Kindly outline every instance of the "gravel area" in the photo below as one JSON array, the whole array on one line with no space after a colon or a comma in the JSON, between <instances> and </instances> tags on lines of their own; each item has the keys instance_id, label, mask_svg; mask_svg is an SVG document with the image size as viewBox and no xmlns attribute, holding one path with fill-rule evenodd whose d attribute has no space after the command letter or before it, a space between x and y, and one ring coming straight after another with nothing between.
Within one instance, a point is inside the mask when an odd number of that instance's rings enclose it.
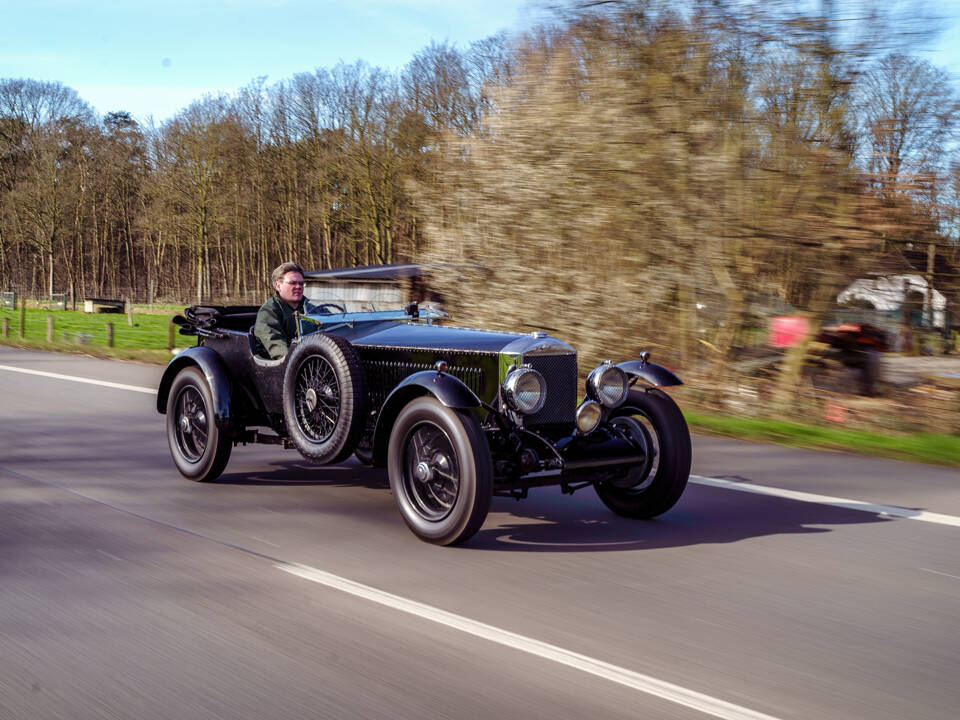
<instances>
[{"instance_id":1,"label":"gravel area","mask_svg":"<svg viewBox=\"0 0 960 720\"><path fill-rule=\"evenodd\" d=\"M894 385L911 385L942 380L944 385L960 384L960 355L922 356L917 357L889 354L885 354L881 356L883 372L883 379L887 382Z\"/></svg>"}]
</instances>

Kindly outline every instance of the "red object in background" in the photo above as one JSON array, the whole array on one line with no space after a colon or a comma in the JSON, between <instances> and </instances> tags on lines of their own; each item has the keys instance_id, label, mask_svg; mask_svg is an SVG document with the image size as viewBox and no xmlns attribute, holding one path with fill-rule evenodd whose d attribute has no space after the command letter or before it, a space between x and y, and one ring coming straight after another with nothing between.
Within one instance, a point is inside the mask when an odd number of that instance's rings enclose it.
<instances>
[{"instance_id":1,"label":"red object in background","mask_svg":"<svg viewBox=\"0 0 960 720\"><path fill-rule=\"evenodd\" d=\"M810 335L810 324L808 318L800 316L776 316L771 318L770 323L769 344L774 347L792 347L800 345Z\"/></svg>"},{"instance_id":2,"label":"red object in background","mask_svg":"<svg viewBox=\"0 0 960 720\"><path fill-rule=\"evenodd\" d=\"M828 420L834 422L839 422L841 423L846 421L847 411L843 405L831 404L827 406L824 417Z\"/></svg>"},{"instance_id":3,"label":"red object in background","mask_svg":"<svg viewBox=\"0 0 960 720\"><path fill-rule=\"evenodd\" d=\"M866 323L845 323L837 325L823 327L817 337L819 341L827 343L835 348L858 351L863 351L871 349L886 353L892 349L892 339L889 333L882 328Z\"/></svg>"}]
</instances>

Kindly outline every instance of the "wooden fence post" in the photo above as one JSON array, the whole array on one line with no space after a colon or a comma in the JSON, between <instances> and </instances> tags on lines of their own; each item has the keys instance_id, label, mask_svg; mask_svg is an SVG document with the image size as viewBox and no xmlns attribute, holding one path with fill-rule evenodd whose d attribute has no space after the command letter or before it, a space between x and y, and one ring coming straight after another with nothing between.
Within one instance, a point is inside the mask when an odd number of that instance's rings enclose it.
<instances>
[{"instance_id":1,"label":"wooden fence post","mask_svg":"<svg viewBox=\"0 0 960 720\"><path fill-rule=\"evenodd\" d=\"M3 316L2 321L2 335L3 339L8 339L9 335L9 318Z\"/></svg>"},{"instance_id":2,"label":"wooden fence post","mask_svg":"<svg viewBox=\"0 0 960 720\"><path fill-rule=\"evenodd\" d=\"M52 343L54 338L54 328L55 320L53 314L47 316L47 329L46 338L48 343Z\"/></svg>"},{"instance_id":3,"label":"wooden fence post","mask_svg":"<svg viewBox=\"0 0 960 720\"><path fill-rule=\"evenodd\" d=\"M23 340L25 329L25 313L26 303L25 299L21 301L19 320L19 326L18 331L19 339Z\"/></svg>"},{"instance_id":4,"label":"wooden fence post","mask_svg":"<svg viewBox=\"0 0 960 720\"><path fill-rule=\"evenodd\" d=\"M112 322L108 322L106 325L107 342L107 346L111 348L114 347L114 326Z\"/></svg>"},{"instance_id":5,"label":"wooden fence post","mask_svg":"<svg viewBox=\"0 0 960 720\"><path fill-rule=\"evenodd\" d=\"M174 341L175 325L172 320L168 323L167 342L167 350L172 350L174 346Z\"/></svg>"},{"instance_id":6,"label":"wooden fence post","mask_svg":"<svg viewBox=\"0 0 960 720\"><path fill-rule=\"evenodd\" d=\"M133 321L133 312L132 303L129 297L126 300L127 316L128 326L132 328L134 324Z\"/></svg>"}]
</instances>

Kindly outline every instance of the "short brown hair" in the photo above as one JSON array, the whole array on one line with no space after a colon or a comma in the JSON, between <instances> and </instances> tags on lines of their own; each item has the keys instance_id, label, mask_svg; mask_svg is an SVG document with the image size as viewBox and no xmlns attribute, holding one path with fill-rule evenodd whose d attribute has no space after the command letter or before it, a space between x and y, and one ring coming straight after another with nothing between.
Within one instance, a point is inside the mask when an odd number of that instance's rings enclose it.
<instances>
[{"instance_id":1,"label":"short brown hair","mask_svg":"<svg viewBox=\"0 0 960 720\"><path fill-rule=\"evenodd\" d=\"M300 265L291 261L282 264L273 270L271 274L271 284L274 286L283 279L286 274L290 272L297 272L303 275L304 271Z\"/></svg>"}]
</instances>

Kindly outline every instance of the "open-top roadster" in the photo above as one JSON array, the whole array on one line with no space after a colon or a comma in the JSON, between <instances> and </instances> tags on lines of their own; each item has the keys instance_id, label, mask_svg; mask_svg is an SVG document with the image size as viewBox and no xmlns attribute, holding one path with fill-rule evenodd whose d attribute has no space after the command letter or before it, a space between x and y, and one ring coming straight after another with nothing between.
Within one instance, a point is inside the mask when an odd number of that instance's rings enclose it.
<instances>
[{"instance_id":1,"label":"open-top roadster","mask_svg":"<svg viewBox=\"0 0 960 720\"><path fill-rule=\"evenodd\" d=\"M159 385L157 407L166 417L167 436L174 462L184 477L199 481L213 480L223 472L235 444L261 442L294 447L305 457L320 464L340 463L354 454L365 463L387 468L391 488L403 519L420 539L439 544L456 544L469 538L483 525L493 494L524 498L531 487L557 484L567 493L591 485L613 513L634 518L649 518L665 512L677 502L687 483L691 461L690 435L680 409L660 387L682 384L672 372L649 361L649 353L619 364L604 362L588 374L583 400L578 400L577 353L571 346L542 332L516 334L436 325L446 314L412 304L403 310L349 313L337 305L322 305L299 318L300 332L284 359L265 359L251 330L257 307L191 307L175 319L184 334L197 336L197 345L178 353L170 362Z\"/></svg>"}]
</instances>

